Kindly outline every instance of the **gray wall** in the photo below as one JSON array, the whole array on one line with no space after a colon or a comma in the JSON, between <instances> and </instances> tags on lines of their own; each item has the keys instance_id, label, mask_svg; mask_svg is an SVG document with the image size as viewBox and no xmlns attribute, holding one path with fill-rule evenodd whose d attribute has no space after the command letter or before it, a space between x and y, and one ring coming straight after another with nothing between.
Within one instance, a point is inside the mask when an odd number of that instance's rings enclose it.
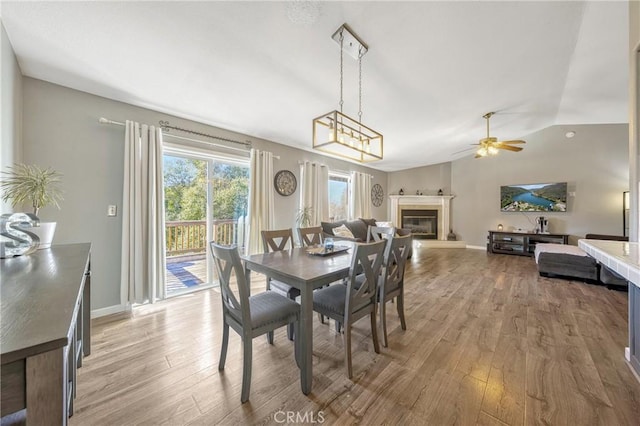
<instances>
[{"instance_id":1,"label":"gray wall","mask_svg":"<svg viewBox=\"0 0 640 426\"><path fill-rule=\"evenodd\" d=\"M50 206L41 210L43 220L58 221L55 243L66 243L88 241L93 243L92 262L92 310L120 304L120 260L121 216L107 217L106 213L108 204L122 205L124 127L98 124L97 119L103 117L122 122L128 119L157 126L158 120L167 120L174 125L239 140L250 140L257 149L269 150L282 158L274 163L274 170L289 169L299 178L299 161L307 159L320 162L338 170L358 170L374 175L373 183L380 183L386 191L386 173L263 140L231 132L115 101L27 77L23 79L24 93L24 161L51 167L63 173L64 202L60 211ZM285 197L276 194L276 227L294 227L299 194L299 190L291 196ZM386 217L386 201L381 207L372 209L374 217Z\"/></svg>"},{"instance_id":2,"label":"gray wall","mask_svg":"<svg viewBox=\"0 0 640 426\"><path fill-rule=\"evenodd\" d=\"M0 20L0 44L1 48L0 57L1 78L0 93L1 110L0 119L0 135L1 139L0 160L0 170L4 170L8 166L22 160L21 144L22 132L22 75L13 50L4 27ZM0 203L0 212L4 213L12 211L11 203Z\"/></svg>"},{"instance_id":3,"label":"gray wall","mask_svg":"<svg viewBox=\"0 0 640 426\"><path fill-rule=\"evenodd\" d=\"M432 165L415 168L389 173L388 177L387 186L390 194L397 194L402 187L405 195L415 195L417 190L421 191L425 195L436 195L440 188L444 194L451 194L451 162Z\"/></svg>"},{"instance_id":4,"label":"gray wall","mask_svg":"<svg viewBox=\"0 0 640 426\"><path fill-rule=\"evenodd\" d=\"M628 125L624 124L599 125L554 126L523 137L528 142L521 153L501 152L498 156L474 160L472 156L452 162L451 180L454 197L452 204L452 225L459 238L466 241L468 245L485 246L488 229L495 229L500 222L506 230L512 228L533 229L537 213L500 213L500 185L557 182L568 182L569 191L576 194L568 197L568 212L544 214L549 220L551 232L570 234L572 243L587 233L596 233L622 235L622 192L629 189ZM570 129L577 133L573 139L567 139L563 136Z\"/></svg>"}]
</instances>

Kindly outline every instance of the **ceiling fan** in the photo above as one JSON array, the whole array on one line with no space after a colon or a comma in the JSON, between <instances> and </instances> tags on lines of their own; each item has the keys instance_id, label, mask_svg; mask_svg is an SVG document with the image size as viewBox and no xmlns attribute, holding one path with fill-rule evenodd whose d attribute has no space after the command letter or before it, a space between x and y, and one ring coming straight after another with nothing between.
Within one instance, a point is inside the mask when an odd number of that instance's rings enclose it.
<instances>
[{"instance_id":1,"label":"ceiling fan","mask_svg":"<svg viewBox=\"0 0 640 426\"><path fill-rule=\"evenodd\" d=\"M474 158L478 158L485 157L489 155L496 155L500 149L517 152L522 150L522 147L512 146L514 145L527 143L522 140L516 140L498 141L497 138L490 136L490 119L496 112L489 112L482 116L486 119L487 125L487 134L486 138L480 139L479 143L471 145L478 145L479 147Z\"/></svg>"}]
</instances>

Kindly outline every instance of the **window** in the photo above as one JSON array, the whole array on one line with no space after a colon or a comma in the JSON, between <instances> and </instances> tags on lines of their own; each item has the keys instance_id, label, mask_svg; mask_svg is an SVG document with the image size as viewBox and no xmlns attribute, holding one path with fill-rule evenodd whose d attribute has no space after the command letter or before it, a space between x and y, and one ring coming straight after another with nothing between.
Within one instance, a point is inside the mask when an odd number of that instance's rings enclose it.
<instances>
[{"instance_id":1,"label":"window","mask_svg":"<svg viewBox=\"0 0 640 426\"><path fill-rule=\"evenodd\" d=\"M215 241L222 244L236 244L241 252L244 248L244 243L246 231L249 184L249 165L246 159L227 156L210 151L205 151L190 147L164 143L164 171L165 224L166 248L165 252L166 268L166 295L172 296L202 288L206 288L217 284L217 278L209 251L209 241Z\"/></svg>"},{"instance_id":2,"label":"window","mask_svg":"<svg viewBox=\"0 0 640 426\"><path fill-rule=\"evenodd\" d=\"M329 220L334 221L343 220L348 218L349 206L348 202L349 198L350 179L349 175L345 174L330 172L328 189L329 195Z\"/></svg>"}]
</instances>

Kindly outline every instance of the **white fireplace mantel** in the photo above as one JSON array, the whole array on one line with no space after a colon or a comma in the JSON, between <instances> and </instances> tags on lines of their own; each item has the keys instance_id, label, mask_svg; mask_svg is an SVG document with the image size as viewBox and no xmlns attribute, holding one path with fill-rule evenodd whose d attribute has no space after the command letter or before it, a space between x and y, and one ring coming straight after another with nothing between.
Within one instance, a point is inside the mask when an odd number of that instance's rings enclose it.
<instances>
[{"instance_id":1,"label":"white fireplace mantel","mask_svg":"<svg viewBox=\"0 0 640 426\"><path fill-rule=\"evenodd\" d=\"M406 209L434 209L439 211L438 218L438 240L446 240L446 236L450 229L450 200L455 197L451 195L434 196L390 195L390 218L395 227L401 227L401 210Z\"/></svg>"}]
</instances>

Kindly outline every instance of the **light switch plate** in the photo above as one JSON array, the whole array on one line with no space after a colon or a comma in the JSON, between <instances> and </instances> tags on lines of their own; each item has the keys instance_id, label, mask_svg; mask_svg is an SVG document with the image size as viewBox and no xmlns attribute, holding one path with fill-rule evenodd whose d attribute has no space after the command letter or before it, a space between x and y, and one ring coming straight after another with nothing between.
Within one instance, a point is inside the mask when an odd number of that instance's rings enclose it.
<instances>
[{"instance_id":1,"label":"light switch plate","mask_svg":"<svg viewBox=\"0 0 640 426\"><path fill-rule=\"evenodd\" d=\"M107 215L111 217L117 216L117 206L115 205L109 205L108 208Z\"/></svg>"}]
</instances>

